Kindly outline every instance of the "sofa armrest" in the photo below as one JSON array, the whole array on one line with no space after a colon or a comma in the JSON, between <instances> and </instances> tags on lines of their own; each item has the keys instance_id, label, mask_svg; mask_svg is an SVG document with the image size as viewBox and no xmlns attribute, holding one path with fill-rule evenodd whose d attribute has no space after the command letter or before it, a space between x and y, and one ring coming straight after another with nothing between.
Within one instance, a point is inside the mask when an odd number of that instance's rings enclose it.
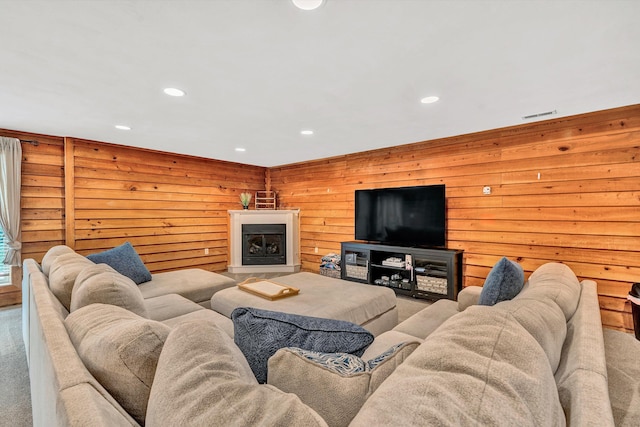
<instances>
[{"instance_id":1,"label":"sofa armrest","mask_svg":"<svg viewBox=\"0 0 640 427\"><path fill-rule=\"evenodd\" d=\"M416 342L421 343L425 340L399 331L390 330L383 333L375 338L372 344L366 349L361 358L365 361L373 359L392 347L405 342Z\"/></svg>"},{"instance_id":2,"label":"sofa armrest","mask_svg":"<svg viewBox=\"0 0 640 427\"><path fill-rule=\"evenodd\" d=\"M477 305L479 300L482 289L482 287L478 286L470 286L462 289L458 294L458 311L461 312L467 308L472 305Z\"/></svg>"}]
</instances>

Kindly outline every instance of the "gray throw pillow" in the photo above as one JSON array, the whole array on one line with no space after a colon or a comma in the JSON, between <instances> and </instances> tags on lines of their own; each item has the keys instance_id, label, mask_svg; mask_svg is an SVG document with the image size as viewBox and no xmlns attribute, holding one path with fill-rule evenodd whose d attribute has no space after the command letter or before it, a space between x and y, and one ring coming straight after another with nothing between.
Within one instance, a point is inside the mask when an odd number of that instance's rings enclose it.
<instances>
[{"instance_id":1,"label":"gray throw pillow","mask_svg":"<svg viewBox=\"0 0 640 427\"><path fill-rule=\"evenodd\" d=\"M518 263L511 261L504 257L494 265L486 279L481 292L478 304L483 305L494 305L499 302L512 299L521 291L524 285L524 273L522 268Z\"/></svg>"},{"instance_id":2,"label":"gray throw pillow","mask_svg":"<svg viewBox=\"0 0 640 427\"><path fill-rule=\"evenodd\" d=\"M150 281L152 278L151 274L133 247L128 241L123 244L110 250L102 252L88 255L87 258L97 264L103 263L109 265L121 274L129 278L138 284Z\"/></svg>"},{"instance_id":3,"label":"gray throw pillow","mask_svg":"<svg viewBox=\"0 0 640 427\"><path fill-rule=\"evenodd\" d=\"M341 352L361 356L374 339L373 335L368 331L360 326L346 321L335 320L243 307L234 309L231 316L234 324L234 340L236 344L244 354L259 383L265 383L267 379L267 372L268 360L279 349L287 347L295 347L307 350L329 353Z\"/></svg>"}]
</instances>

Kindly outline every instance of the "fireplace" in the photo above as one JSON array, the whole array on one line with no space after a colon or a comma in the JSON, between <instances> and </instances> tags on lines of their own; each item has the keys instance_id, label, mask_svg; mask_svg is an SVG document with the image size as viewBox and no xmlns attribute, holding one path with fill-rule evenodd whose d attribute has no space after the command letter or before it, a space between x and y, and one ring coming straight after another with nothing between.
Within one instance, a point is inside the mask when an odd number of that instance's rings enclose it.
<instances>
[{"instance_id":1,"label":"fireplace","mask_svg":"<svg viewBox=\"0 0 640 427\"><path fill-rule=\"evenodd\" d=\"M300 271L299 234L299 217L300 211L296 209L284 210L232 210L228 211L229 215L229 235L230 257L228 267L229 273L292 273Z\"/></svg>"},{"instance_id":2,"label":"fireplace","mask_svg":"<svg viewBox=\"0 0 640 427\"><path fill-rule=\"evenodd\" d=\"M242 224L242 265L277 265L286 264L286 224Z\"/></svg>"}]
</instances>

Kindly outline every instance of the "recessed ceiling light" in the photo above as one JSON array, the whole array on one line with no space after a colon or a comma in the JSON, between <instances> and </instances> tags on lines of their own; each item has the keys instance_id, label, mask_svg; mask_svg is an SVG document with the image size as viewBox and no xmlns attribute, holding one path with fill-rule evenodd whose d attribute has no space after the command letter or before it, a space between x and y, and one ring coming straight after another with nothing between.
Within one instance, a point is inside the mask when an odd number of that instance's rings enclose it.
<instances>
[{"instance_id":1,"label":"recessed ceiling light","mask_svg":"<svg viewBox=\"0 0 640 427\"><path fill-rule=\"evenodd\" d=\"M176 97L180 97L185 95L185 92L179 89L175 88L165 88L164 91L165 94Z\"/></svg>"},{"instance_id":2,"label":"recessed ceiling light","mask_svg":"<svg viewBox=\"0 0 640 427\"><path fill-rule=\"evenodd\" d=\"M244 152L247 150L244 148L239 147L234 149L236 150L234 151L240 152Z\"/></svg>"},{"instance_id":3,"label":"recessed ceiling light","mask_svg":"<svg viewBox=\"0 0 640 427\"><path fill-rule=\"evenodd\" d=\"M313 130L302 130L300 133L303 135L312 135L314 134Z\"/></svg>"},{"instance_id":4,"label":"recessed ceiling light","mask_svg":"<svg viewBox=\"0 0 640 427\"><path fill-rule=\"evenodd\" d=\"M429 96L421 99L421 103L428 104L436 102L439 100L439 97L435 96Z\"/></svg>"},{"instance_id":5,"label":"recessed ceiling light","mask_svg":"<svg viewBox=\"0 0 640 427\"><path fill-rule=\"evenodd\" d=\"M122 125L115 125L115 128L121 130L131 130L131 127L130 126Z\"/></svg>"},{"instance_id":6,"label":"recessed ceiling light","mask_svg":"<svg viewBox=\"0 0 640 427\"><path fill-rule=\"evenodd\" d=\"M300 9L305 10L313 10L319 8L324 2L324 0L292 0L293 4Z\"/></svg>"}]
</instances>

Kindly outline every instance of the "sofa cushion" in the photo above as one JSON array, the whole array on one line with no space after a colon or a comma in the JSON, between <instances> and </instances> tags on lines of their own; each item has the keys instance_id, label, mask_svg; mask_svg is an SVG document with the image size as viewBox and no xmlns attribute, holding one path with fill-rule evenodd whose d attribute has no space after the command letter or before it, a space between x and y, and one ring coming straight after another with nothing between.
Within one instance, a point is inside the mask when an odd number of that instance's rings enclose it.
<instances>
[{"instance_id":1,"label":"sofa cushion","mask_svg":"<svg viewBox=\"0 0 640 427\"><path fill-rule=\"evenodd\" d=\"M69 247L65 245L58 245L50 248L45 254L42 259L41 264L42 270L45 275L49 276L50 272L51 265L54 259L60 255L70 253L74 253L74 250Z\"/></svg>"},{"instance_id":2,"label":"sofa cushion","mask_svg":"<svg viewBox=\"0 0 640 427\"><path fill-rule=\"evenodd\" d=\"M540 299L519 299L510 301L506 301L497 305L501 309L507 311L520 325L524 327L527 331L538 343L546 354L551 370L555 373L560 361L561 354L567 331L567 325L561 309L555 302L547 298Z\"/></svg>"},{"instance_id":3,"label":"sofa cushion","mask_svg":"<svg viewBox=\"0 0 640 427\"><path fill-rule=\"evenodd\" d=\"M206 309L200 310L185 314L162 321L166 325L173 329L188 321L206 320L211 322L221 329L232 339L234 335L234 329L232 320L212 310Z\"/></svg>"},{"instance_id":4,"label":"sofa cushion","mask_svg":"<svg viewBox=\"0 0 640 427\"><path fill-rule=\"evenodd\" d=\"M269 360L268 383L285 392L294 393L306 404L315 410L331 427L347 426L370 395L421 343L416 340L395 345L368 361L347 353L323 353L290 347L278 350Z\"/></svg>"},{"instance_id":5,"label":"sofa cushion","mask_svg":"<svg viewBox=\"0 0 640 427\"><path fill-rule=\"evenodd\" d=\"M452 316L458 314L458 304L454 301L442 298L424 308L403 321L393 328L393 331L402 332L409 335L423 339L425 338L435 330L445 321Z\"/></svg>"},{"instance_id":6,"label":"sofa cushion","mask_svg":"<svg viewBox=\"0 0 640 427\"><path fill-rule=\"evenodd\" d=\"M349 322L243 307L239 307L234 310L231 317L234 324L234 340L247 359L258 381L263 384L267 379L268 360L278 349L286 347L293 347L329 353L334 352L341 352L353 354L360 356L372 342L374 338L372 334L360 326Z\"/></svg>"},{"instance_id":7,"label":"sofa cushion","mask_svg":"<svg viewBox=\"0 0 640 427\"><path fill-rule=\"evenodd\" d=\"M569 320L576 310L580 299L581 288L580 283L575 274L567 265L559 263L546 263L539 267L529 276L527 290L516 297L519 298L549 298L556 302L563 312L566 320Z\"/></svg>"},{"instance_id":8,"label":"sofa cushion","mask_svg":"<svg viewBox=\"0 0 640 427\"><path fill-rule=\"evenodd\" d=\"M70 311L72 312L82 307L95 303L109 304L119 306L143 317L148 317L145 302L140 291L132 280L115 271L114 269L106 264L96 264L85 267L76 278L71 297Z\"/></svg>"},{"instance_id":9,"label":"sofa cushion","mask_svg":"<svg viewBox=\"0 0 640 427\"><path fill-rule=\"evenodd\" d=\"M148 398L153 380L159 355L170 329L161 323L143 318L118 306L101 304L93 304L81 308L71 313L65 320L65 325L73 344L86 367L132 417L141 424L144 424Z\"/></svg>"},{"instance_id":10,"label":"sofa cushion","mask_svg":"<svg viewBox=\"0 0 640 427\"><path fill-rule=\"evenodd\" d=\"M554 376L545 354L539 344L516 320L510 313L497 307L477 306L469 308L448 320L428 337L380 386L367 400L352 422L351 426L397 425L399 420L407 420L407 425L435 425L550 426L565 425L564 413L560 404Z\"/></svg>"},{"instance_id":11,"label":"sofa cushion","mask_svg":"<svg viewBox=\"0 0 640 427\"><path fill-rule=\"evenodd\" d=\"M149 399L146 421L146 427L187 425L202 426L326 426L325 422L310 408L303 404L297 396L285 393L269 385L259 385L245 359L231 338L211 321L200 319L182 323L171 332L161 353Z\"/></svg>"},{"instance_id":12,"label":"sofa cushion","mask_svg":"<svg viewBox=\"0 0 640 427\"><path fill-rule=\"evenodd\" d=\"M128 241L123 244L105 251L88 255L87 258L96 263L104 263L109 265L117 271L132 280L137 284L152 280L151 274L133 247Z\"/></svg>"},{"instance_id":13,"label":"sofa cushion","mask_svg":"<svg viewBox=\"0 0 640 427\"><path fill-rule=\"evenodd\" d=\"M73 288L78 274L86 267L94 265L93 262L74 252L62 254L54 258L51 263L49 275L49 285L52 292L56 297L68 311L70 310L71 298Z\"/></svg>"},{"instance_id":14,"label":"sofa cushion","mask_svg":"<svg viewBox=\"0 0 640 427\"><path fill-rule=\"evenodd\" d=\"M169 319L181 316L192 312L206 310L204 307L177 294L167 294L156 297L145 299L144 304L147 310L148 316L150 319L163 322Z\"/></svg>"},{"instance_id":15,"label":"sofa cushion","mask_svg":"<svg viewBox=\"0 0 640 427\"><path fill-rule=\"evenodd\" d=\"M504 257L494 265L486 279L481 292L478 304L483 305L493 305L499 302L512 299L520 292L524 284L524 273L522 268L518 263L511 261Z\"/></svg>"},{"instance_id":16,"label":"sofa cushion","mask_svg":"<svg viewBox=\"0 0 640 427\"><path fill-rule=\"evenodd\" d=\"M171 293L175 293L202 305L206 308L210 308L210 302L211 298L217 291L231 287L236 285L235 280L220 274L197 268L190 268L153 274L151 281L139 284L139 287L145 299Z\"/></svg>"}]
</instances>

